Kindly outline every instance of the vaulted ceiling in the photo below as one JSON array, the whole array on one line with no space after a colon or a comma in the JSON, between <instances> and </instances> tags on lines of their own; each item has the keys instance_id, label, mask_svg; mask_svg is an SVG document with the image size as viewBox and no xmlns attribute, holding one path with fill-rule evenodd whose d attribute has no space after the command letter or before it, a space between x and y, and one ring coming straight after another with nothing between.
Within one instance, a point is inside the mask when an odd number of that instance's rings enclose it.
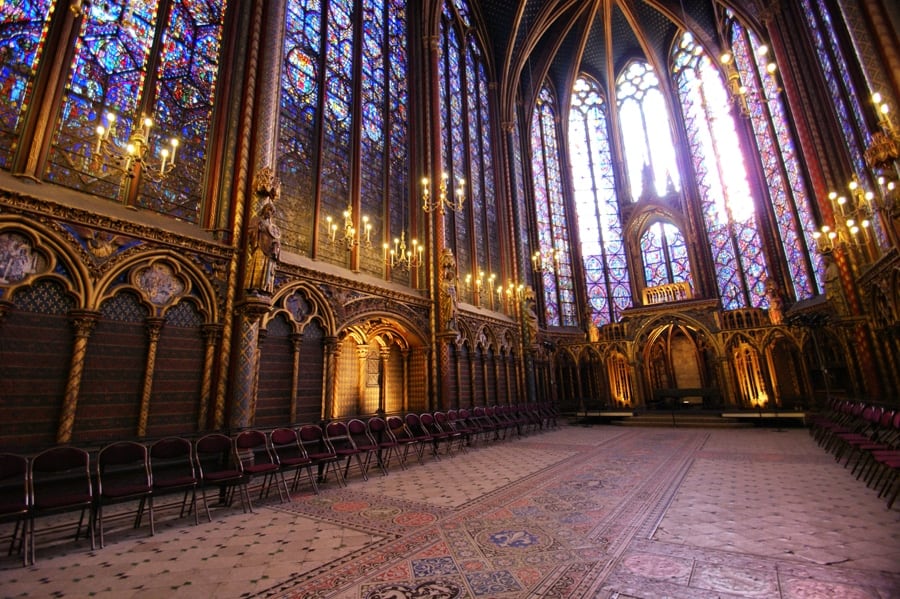
<instances>
[{"instance_id":1,"label":"vaulted ceiling","mask_svg":"<svg viewBox=\"0 0 900 599\"><path fill-rule=\"evenodd\" d=\"M544 73L559 90L570 89L578 72L587 72L609 89L625 63L634 58L648 59L658 68L664 68L675 35L686 26L706 48L717 55L719 48L716 14L722 3L715 0L471 0L475 10L479 11L484 22L496 70L503 121L509 120L518 95L528 109ZM777 4L778 0L733 0L726 3L744 17L752 19Z\"/></svg>"}]
</instances>

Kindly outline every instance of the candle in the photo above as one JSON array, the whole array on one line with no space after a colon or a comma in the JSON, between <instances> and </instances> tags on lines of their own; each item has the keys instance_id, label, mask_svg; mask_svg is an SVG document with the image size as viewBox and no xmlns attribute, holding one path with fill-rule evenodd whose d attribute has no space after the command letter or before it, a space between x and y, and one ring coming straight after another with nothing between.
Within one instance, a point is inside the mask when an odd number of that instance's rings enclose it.
<instances>
[{"instance_id":1,"label":"candle","mask_svg":"<svg viewBox=\"0 0 900 599\"><path fill-rule=\"evenodd\" d=\"M94 153L99 153L101 150L102 144L104 140L105 130L102 125L97 125L96 132L98 136L96 148Z\"/></svg>"},{"instance_id":2,"label":"candle","mask_svg":"<svg viewBox=\"0 0 900 599\"><path fill-rule=\"evenodd\" d=\"M167 149L163 148L160 153L161 155L160 174L163 175L165 174L165 170L169 153Z\"/></svg>"},{"instance_id":3,"label":"candle","mask_svg":"<svg viewBox=\"0 0 900 599\"><path fill-rule=\"evenodd\" d=\"M170 143L172 147L171 155L171 159L170 163L171 167L175 167L175 161L176 151L179 144L179 140L175 138L172 138Z\"/></svg>"}]
</instances>

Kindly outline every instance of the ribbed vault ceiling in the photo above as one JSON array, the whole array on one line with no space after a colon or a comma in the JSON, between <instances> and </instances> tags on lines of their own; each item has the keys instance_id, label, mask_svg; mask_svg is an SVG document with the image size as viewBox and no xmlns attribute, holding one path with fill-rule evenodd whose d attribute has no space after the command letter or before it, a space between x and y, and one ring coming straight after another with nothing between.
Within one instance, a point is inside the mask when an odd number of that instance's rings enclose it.
<instances>
[{"instance_id":1,"label":"ribbed vault ceiling","mask_svg":"<svg viewBox=\"0 0 900 599\"><path fill-rule=\"evenodd\" d=\"M559 90L569 90L578 72L588 72L605 86L612 84L615 76L630 59L646 58L659 68L664 67L669 50L678 31L686 26L708 50L718 53L719 47L716 29L716 0L471 0L483 17L498 80L503 120L508 120L518 98L529 108L541 77L546 75ZM773 0L733 0L726 3L741 15L753 19L763 8L772 4Z\"/></svg>"}]
</instances>

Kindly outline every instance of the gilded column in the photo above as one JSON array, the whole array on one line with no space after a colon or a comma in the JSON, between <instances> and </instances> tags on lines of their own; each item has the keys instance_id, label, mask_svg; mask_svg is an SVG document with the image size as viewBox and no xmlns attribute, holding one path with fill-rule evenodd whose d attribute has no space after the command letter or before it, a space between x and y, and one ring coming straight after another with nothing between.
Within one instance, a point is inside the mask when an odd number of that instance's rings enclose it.
<instances>
[{"instance_id":1,"label":"gilded column","mask_svg":"<svg viewBox=\"0 0 900 599\"><path fill-rule=\"evenodd\" d=\"M379 352L380 364L379 399L377 413L381 416L385 415L386 400L387 382L389 378L388 373L390 351L390 347L382 347Z\"/></svg>"},{"instance_id":2,"label":"gilded column","mask_svg":"<svg viewBox=\"0 0 900 599\"><path fill-rule=\"evenodd\" d=\"M199 404L198 425L198 430L203 431L209 426L208 417L209 406L212 398L212 383L216 354L216 346L222 334L222 325L206 324L202 329L205 351ZM224 419L223 414L214 414L216 422Z\"/></svg>"},{"instance_id":3,"label":"gilded column","mask_svg":"<svg viewBox=\"0 0 900 599\"><path fill-rule=\"evenodd\" d=\"M69 314L75 331L75 337L69 373L60 418L56 441L61 444L70 443L73 432L80 386L84 368L84 362L88 340L96 324L99 314L95 312L81 311L74 311Z\"/></svg>"},{"instance_id":4,"label":"gilded column","mask_svg":"<svg viewBox=\"0 0 900 599\"><path fill-rule=\"evenodd\" d=\"M300 362L303 336L302 333L294 333L290 335L290 339L292 350L292 371L291 386L290 409L290 423L297 423L298 401L298 391L300 371L301 366Z\"/></svg>"},{"instance_id":5,"label":"gilded column","mask_svg":"<svg viewBox=\"0 0 900 599\"><path fill-rule=\"evenodd\" d=\"M369 350L368 346L362 346L357 348L358 371L357 384L357 393L355 411L357 415L362 413L365 400L367 381L367 369Z\"/></svg>"},{"instance_id":6,"label":"gilded column","mask_svg":"<svg viewBox=\"0 0 900 599\"><path fill-rule=\"evenodd\" d=\"M411 357L411 353L408 348L401 351L403 363L402 396L402 409L405 413L408 409L408 398L409 364Z\"/></svg>"},{"instance_id":7,"label":"gilded column","mask_svg":"<svg viewBox=\"0 0 900 599\"><path fill-rule=\"evenodd\" d=\"M337 361L340 351L340 346L336 337L329 336L324 338L324 351L325 363L323 371L323 387L325 394L322 404L321 420L333 420L335 409L336 383Z\"/></svg>"},{"instance_id":8,"label":"gilded column","mask_svg":"<svg viewBox=\"0 0 900 599\"><path fill-rule=\"evenodd\" d=\"M145 322L149 341L139 412L139 418L136 433L137 437L142 437L146 436L146 431L149 418L151 395L153 390L153 380L155 369L155 362L158 349L158 344L162 328L165 322L163 318L147 318Z\"/></svg>"}]
</instances>

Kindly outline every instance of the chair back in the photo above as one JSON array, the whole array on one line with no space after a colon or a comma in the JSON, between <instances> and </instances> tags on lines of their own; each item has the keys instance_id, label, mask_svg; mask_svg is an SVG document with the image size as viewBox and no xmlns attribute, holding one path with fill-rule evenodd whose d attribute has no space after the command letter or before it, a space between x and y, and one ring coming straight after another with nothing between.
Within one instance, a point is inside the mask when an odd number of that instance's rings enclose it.
<instances>
[{"instance_id":1,"label":"chair back","mask_svg":"<svg viewBox=\"0 0 900 599\"><path fill-rule=\"evenodd\" d=\"M325 436L331 446L336 452L340 453L344 451L355 451L357 447L349 432L347 424L341 421L334 421L327 424L325 428Z\"/></svg>"},{"instance_id":2,"label":"chair back","mask_svg":"<svg viewBox=\"0 0 900 599\"><path fill-rule=\"evenodd\" d=\"M365 422L359 419L352 419L347 422L347 431L357 448L371 451L377 447L377 443L370 433Z\"/></svg>"},{"instance_id":3,"label":"chair back","mask_svg":"<svg viewBox=\"0 0 900 599\"><path fill-rule=\"evenodd\" d=\"M126 497L149 493L152 487L148 448L141 443L134 441L118 441L105 446L99 452L96 463L96 473L97 493L99 497Z\"/></svg>"},{"instance_id":4,"label":"chair back","mask_svg":"<svg viewBox=\"0 0 900 599\"><path fill-rule=\"evenodd\" d=\"M257 469L264 464L277 465L277 458L271 449L267 436L262 430L247 430L239 432L234 438L235 463L240 465L243 470L250 470Z\"/></svg>"},{"instance_id":5,"label":"chair back","mask_svg":"<svg viewBox=\"0 0 900 599\"><path fill-rule=\"evenodd\" d=\"M81 506L88 506L92 503L93 493L90 470L90 457L87 451L79 448L67 446L60 446L47 449L35 456L30 463L30 475L32 506L39 511L55 509L75 508Z\"/></svg>"},{"instance_id":6,"label":"chair back","mask_svg":"<svg viewBox=\"0 0 900 599\"><path fill-rule=\"evenodd\" d=\"M300 442L298 434L296 430L292 428L276 428L270 432L270 440L273 451L281 464L283 465L287 464L292 465L301 462L308 462L309 458L303 446Z\"/></svg>"},{"instance_id":7,"label":"chair back","mask_svg":"<svg viewBox=\"0 0 900 599\"><path fill-rule=\"evenodd\" d=\"M380 444L384 442L395 443L396 441L392 432L383 418L376 416L369 418L366 424L370 435L377 444Z\"/></svg>"},{"instance_id":8,"label":"chair back","mask_svg":"<svg viewBox=\"0 0 900 599\"><path fill-rule=\"evenodd\" d=\"M335 452L328 441L323 430L319 425L313 424L307 424L300 427L298 435L300 441L310 458L314 460L331 459L336 457Z\"/></svg>"},{"instance_id":9,"label":"chair back","mask_svg":"<svg viewBox=\"0 0 900 599\"><path fill-rule=\"evenodd\" d=\"M194 447L194 452L197 468L198 478L203 479L213 476L226 476L230 478L240 473L239 467L233 462L233 442L230 437L221 433L210 433L196 440Z\"/></svg>"},{"instance_id":10,"label":"chair back","mask_svg":"<svg viewBox=\"0 0 900 599\"><path fill-rule=\"evenodd\" d=\"M390 432L399 442L408 443L415 440L413 435L403 419L398 416L389 416L386 420L387 428Z\"/></svg>"},{"instance_id":11,"label":"chair back","mask_svg":"<svg viewBox=\"0 0 900 599\"><path fill-rule=\"evenodd\" d=\"M28 461L24 456L12 453L0 453L0 518L5 519L15 516L21 516L28 512L30 502L30 497L28 487Z\"/></svg>"},{"instance_id":12,"label":"chair back","mask_svg":"<svg viewBox=\"0 0 900 599\"><path fill-rule=\"evenodd\" d=\"M152 443L149 450L152 481L155 489L194 486L197 482L196 471L193 456L193 448L191 443L188 439L181 437L166 437Z\"/></svg>"}]
</instances>

